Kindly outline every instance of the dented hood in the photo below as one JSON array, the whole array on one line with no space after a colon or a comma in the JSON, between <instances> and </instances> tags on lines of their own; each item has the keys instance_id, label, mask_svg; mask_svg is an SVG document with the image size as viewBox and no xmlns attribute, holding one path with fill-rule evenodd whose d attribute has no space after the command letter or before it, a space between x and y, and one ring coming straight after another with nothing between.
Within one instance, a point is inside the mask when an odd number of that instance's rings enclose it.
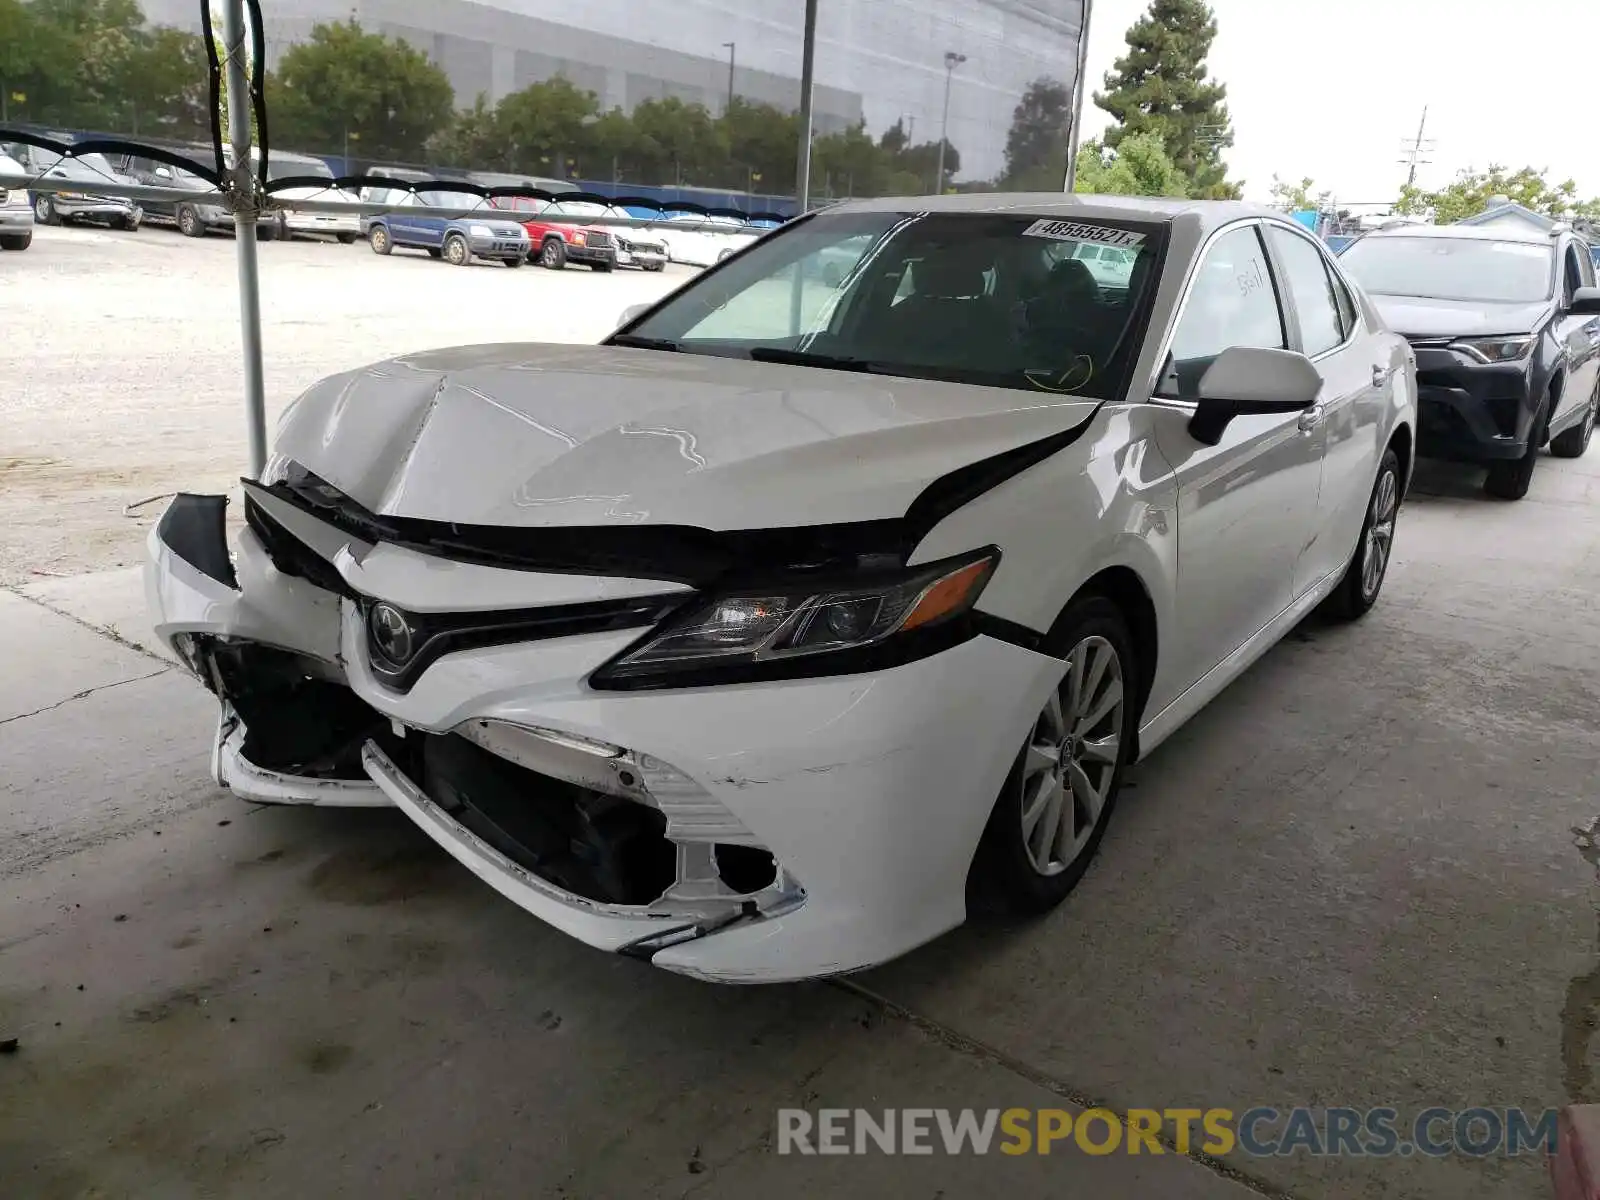
<instances>
[{"instance_id":1,"label":"dented hood","mask_svg":"<svg viewBox=\"0 0 1600 1200\"><path fill-rule=\"evenodd\" d=\"M424 352L324 379L293 404L280 421L275 451L309 469L375 514L473 525L530 527L678 524L717 530L765 528L901 517L927 484L963 466L1081 426L1096 405L1048 393L951 384L680 353L588 346L492 345Z\"/></svg>"}]
</instances>

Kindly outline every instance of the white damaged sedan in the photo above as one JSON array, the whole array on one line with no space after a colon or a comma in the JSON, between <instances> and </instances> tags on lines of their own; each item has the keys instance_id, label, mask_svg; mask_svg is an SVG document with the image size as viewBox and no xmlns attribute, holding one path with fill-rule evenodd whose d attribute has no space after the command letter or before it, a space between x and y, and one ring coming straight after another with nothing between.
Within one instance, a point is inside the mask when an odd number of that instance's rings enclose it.
<instances>
[{"instance_id":1,"label":"white damaged sedan","mask_svg":"<svg viewBox=\"0 0 1600 1200\"><path fill-rule=\"evenodd\" d=\"M674 292L598 346L494 345L418 353L323 380L285 412L263 478L243 481L245 529L227 546L224 496L180 495L152 533L147 583L158 632L219 701L214 776L242 797L268 803L396 805L460 862L517 905L587 943L703 979L749 982L816 977L880 964L961 924L977 901L1038 913L1059 903L1084 874L1110 819L1122 776L1317 605L1357 618L1378 599L1413 458L1417 390L1411 353L1315 240L1279 215L1238 205L1050 195L854 201L792 223ZM1114 246L1133 259L1124 286L1095 280L1081 247Z\"/></svg>"}]
</instances>

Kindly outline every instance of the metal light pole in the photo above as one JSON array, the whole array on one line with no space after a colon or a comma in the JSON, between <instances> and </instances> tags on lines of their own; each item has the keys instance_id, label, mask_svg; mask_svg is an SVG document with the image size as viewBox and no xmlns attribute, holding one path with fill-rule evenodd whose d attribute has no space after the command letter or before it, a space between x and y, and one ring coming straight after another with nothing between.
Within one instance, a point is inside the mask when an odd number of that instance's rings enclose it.
<instances>
[{"instance_id":1,"label":"metal light pole","mask_svg":"<svg viewBox=\"0 0 1600 1200\"><path fill-rule=\"evenodd\" d=\"M247 422L251 476L259 478L266 462L266 429L259 279L256 232L258 218L256 181L251 154L251 101L249 77L246 69L247 29L243 0L223 0L229 135L233 159L231 171L234 183L234 217L245 374Z\"/></svg>"},{"instance_id":2,"label":"metal light pole","mask_svg":"<svg viewBox=\"0 0 1600 1200\"><path fill-rule=\"evenodd\" d=\"M943 194L945 186L944 166L948 139L948 125L953 74L954 68L968 60L965 55L952 51L946 51L944 58L947 73L944 94L940 144L938 150L937 166L934 195Z\"/></svg>"},{"instance_id":3,"label":"metal light pole","mask_svg":"<svg viewBox=\"0 0 1600 1200\"><path fill-rule=\"evenodd\" d=\"M735 65L736 43L731 41L721 45L729 50L728 63L728 74L727 97L724 115L730 113L734 101L735 91Z\"/></svg>"},{"instance_id":4,"label":"metal light pole","mask_svg":"<svg viewBox=\"0 0 1600 1200\"><path fill-rule=\"evenodd\" d=\"M1075 190L1076 176L1076 161L1080 145L1082 117L1091 15L1093 0L1083 0L1082 21L1080 32L1067 160L1063 191L1070 194Z\"/></svg>"},{"instance_id":5,"label":"metal light pole","mask_svg":"<svg viewBox=\"0 0 1600 1200\"><path fill-rule=\"evenodd\" d=\"M804 21L799 140L797 159L797 182L798 216L808 211L813 117L814 69L818 0L806 0Z\"/></svg>"}]
</instances>

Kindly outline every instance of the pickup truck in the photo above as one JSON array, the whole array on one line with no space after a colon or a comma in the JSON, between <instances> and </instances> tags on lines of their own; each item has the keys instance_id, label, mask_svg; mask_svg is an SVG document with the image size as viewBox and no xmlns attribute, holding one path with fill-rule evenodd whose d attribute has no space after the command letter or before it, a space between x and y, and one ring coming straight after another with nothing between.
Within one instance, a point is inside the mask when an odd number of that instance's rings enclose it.
<instances>
[{"instance_id":1,"label":"pickup truck","mask_svg":"<svg viewBox=\"0 0 1600 1200\"><path fill-rule=\"evenodd\" d=\"M569 261L586 265L599 272L610 272L618 263L617 235L609 228L588 223L594 218L610 215L606 206L589 201L544 201L520 197L500 197L495 202L495 207L512 211L527 231L531 248L530 255L548 269L562 270Z\"/></svg>"},{"instance_id":2,"label":"pickup truck","mask_svg":"<svg viewBox=\"0 0 1600 1200\"><path fill-rule=\"evenodd\" d=\"M399 189L369 189L368 201L392 206L391 211L368 219L367 239L375 254L389 255L395 247L424 249L432 256L458 266L470 265L474 258L502 262L508 267L520 267L530 254L530 243L521 223L489 208L477 194L439 190L413 193ZM413 213L418 207L479 209L456 218Z\"/></svg>"}]
</instances>

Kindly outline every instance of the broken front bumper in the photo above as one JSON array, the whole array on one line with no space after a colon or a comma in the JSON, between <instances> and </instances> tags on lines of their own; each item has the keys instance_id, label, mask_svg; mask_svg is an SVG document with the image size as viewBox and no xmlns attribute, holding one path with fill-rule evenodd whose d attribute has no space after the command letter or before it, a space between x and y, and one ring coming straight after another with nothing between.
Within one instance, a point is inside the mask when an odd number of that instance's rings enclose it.
<instances>
[{"instance_id":1,"label":"broken front bumper","mask_svg":"<svg viewBox=\"0 0 1600 1200\"><path fill-rule=\"evenodd\" d=\"M635 693L593 691L586 676L638 638L638 627L455 650L435 659L403 692L384 685L371 666L362 604L380 600L414 612L493 604L512 610L612 596L638 583L469 565L382 544L352 554L332 528L296 527L331 573L317 584L280 569L253 527L241 532L231 562L222 545L222 498L180 497L151 537L148 586L159 633L223 699L219 778L252 799L309 803L394 803L453 856L515 904L588 944L701 978L745 982L789 980L853 971L897 956L964 921L967 872L983 826L1034 714L1061 673L1059 661L981 636L930 658L872 674ZM330 704L353 746L317 744L324 777L309 779L259 756L293 757L261 731L288 707ZM376 718L367 730L329 688L346 691ZM275 705L271 687L293 685L312 699ZM253 704L255 715L228 725Z\"/></svg>"}]
</instances>

